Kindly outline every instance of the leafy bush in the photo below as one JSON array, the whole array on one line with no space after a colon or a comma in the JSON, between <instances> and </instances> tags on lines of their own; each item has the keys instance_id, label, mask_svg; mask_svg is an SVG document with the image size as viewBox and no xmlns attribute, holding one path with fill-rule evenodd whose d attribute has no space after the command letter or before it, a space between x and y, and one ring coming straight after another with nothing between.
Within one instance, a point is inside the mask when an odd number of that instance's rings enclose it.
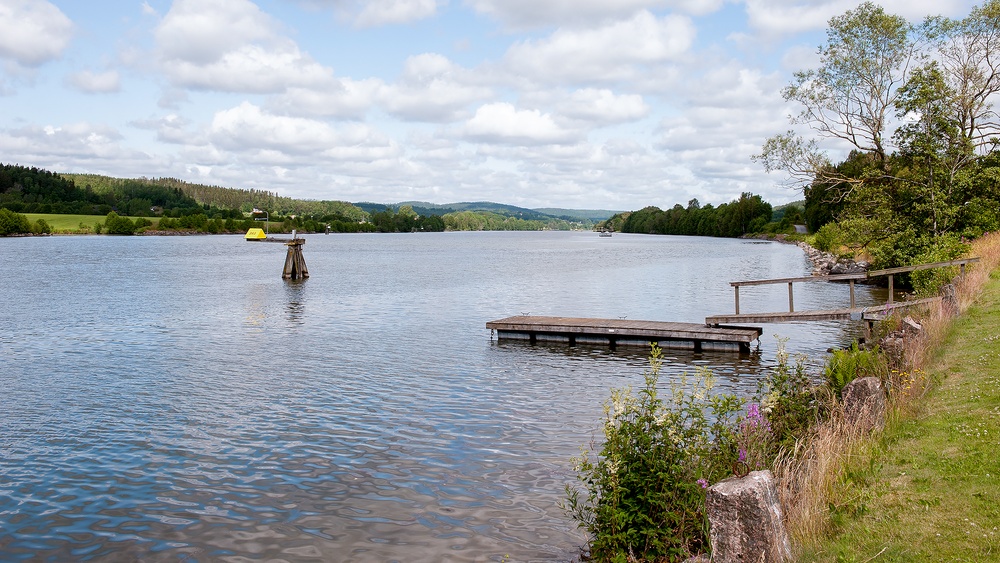
<instances>
[{"instance_id":1,"label":"leafy bush","mask_svg":"<svg viewBox=\"0 0 1000 563\"><path fill-rule=\"evenodd\" d=\"M889 368L886 360L877 347L869 350L860 349L855 342L849 350L835 350L824 368L824 377L832 392L839 396L845 386L855 379L872 376L879 377L882 382L886 383L889 373Z\"/></svg>"},{"instance_id":2,"label":"leafy bush","mask_svg":"<svg viewBox=\"0 0 1000 563\"><path fill-rule=\"evenodd\" d=\"M31 232L34 234L51 234L51 227L44 219L40 218L32 225Z\"/></svg>"},{"instance_id":3,"label":"leafy bush","mask_svg":"<svg viewBox=\"0 0 1000 563\"><path fill-rule=\"evenodd\" d=\"M930 263L947 261L959 258L968 251L968 245L955 235L946 235L935 238L933 243L914 259L914 264ZM930 296L937 295L941 287L949 283L957 276L959 271L958 267L946 267L915 271L910 276L915 293L921 296Z\"/></svg>"},{"instance_id":4,"label":"leafy bush","mask_svg":"<svg viewBox=\"0 0 1000 563\"><path fill-rule=\"evenodd\" d=\"M794 366L789 366L789 357L785 347L786 339L778 339L777 364L758 385L756 400L767 419L771 433L771 440L767 445L769 449L764 455L773 460L781 449L791 449L795 443L809 428L823 419L827 413L827 389L813 385L806 372L804 358L799 358Z\"/></svg>"},{"instance_id":5,"label":"leafy bush","mask_svg":"<svg viewBox=\"0 0 1000 563\"><path fill-rule=\"evenodd\" d=\"M4 236L12 234L23 234L31 232L31 226L26 216L15 212L5 208L0 208L0 236Z\"/></svg>"},{"instance_id":6,"label":"leafy bush","mask_svg":"<svg viewBox=\"0 0 1000 563\"><path fill-rule=\"evenodd\" d=\"M136 228L134 223L129 218L120 216L116 213L112 211L106 216L104 228L107 234L118 235L131 235L135 233Z\"/></svg>"},{"instance_id":7,"label":"leafy bush","mask_svg":"<svg viewBox=\"0 0 1000 563\"><path fill-rule=\"evenodd\" d=\"M593 560L623 562L636 559L679 561L706 550L708 542L703 490L708 484L729 476L737 460L736 418L743 402L732 395L710 395L712 380L708 372L700 372L690 388L676 387L667 402L659 397L657 389L662 352L654 344L650 357L650 370L645 374L645 386L634 396L630 388L612 390L611 398L605 404L603 426L605 441L595 461L585 449L574 461L583 492L567 485L567 510L590 535L590 555Z\"/></svg>"},{"instance_id":8,"label":"leafy bush","mask_svg":"<svg viewBox=\"0 0 1000 563\"><path fill-rule=\"evenodd\" d=\"M813 245L819 250L825 252L831 252L841 245L842 234L839 226L835 223L829 223L822 226L815 234Z\"/></svg>"}]
</instances>

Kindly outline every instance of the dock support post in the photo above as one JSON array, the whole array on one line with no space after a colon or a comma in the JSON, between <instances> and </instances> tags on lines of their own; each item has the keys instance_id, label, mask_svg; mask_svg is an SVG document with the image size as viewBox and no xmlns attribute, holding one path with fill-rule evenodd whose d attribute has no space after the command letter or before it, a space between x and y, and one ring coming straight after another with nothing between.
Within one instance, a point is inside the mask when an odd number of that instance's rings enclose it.
<instances>
[{"instance_id":1,"label":"dock support post","mask_svg":"<svg viewBox=\"0 0 1000 563\"><path fill-rule=\"evenodd\" d=\"M789 312L794 312L793 299L793 284L792 282L788 282L788 286L789 308Z\"/></svg>"},{"instance_id":2,"label":"dock support post","mask_svg":"<svg viewBox=\"0 0 1000 563\"><path fill-rule=\"evenodd\" d=\"M890 273L888 276L888 303L894 303L894 276Z\"/></svg>"},{"instance_id":3,"label":"dock support post","mask_svg":"<svg viewBox=\"0 0 1000 563\"><path fill-rule=\"evenodd\" d=\"M856 305L855 296L855 282L853 279L849 281L850 291L850 308L854 309Z\"/></svg>"},{"instance_id":4,"label":"dock support post","mask_svg":"<svg viewBox=\"0 0 1000 563\"><path fill-rule=\"evenodd\" d=\"M694 340L693 343L693 350L695 353L699 353L703 352L702 341L698 340Z\"/></svg>"},{"instance_id":5,"label":"dock support post","mask_svg":"<svg viewBox=\"0 0 1000 563\"><path fill-rule=\"evenodd\" d=\"M302 252L302 246L306 240L299 238L293 238L290 242L286 243L288 250L282 276L283 279L290 279L295 280L309 278L309 273Z\"/></svg>"},{"instance_id":6,"label":"dock support post","mask_svg":"<svg viewBox=\"0 0 1000 563\"><path fill-rule=\"evenodd\" d=\"M740 311L739 286L737 284L735 287L734 285L735 293L735 314L739 315Z\"/></svg>"}]
</instances>

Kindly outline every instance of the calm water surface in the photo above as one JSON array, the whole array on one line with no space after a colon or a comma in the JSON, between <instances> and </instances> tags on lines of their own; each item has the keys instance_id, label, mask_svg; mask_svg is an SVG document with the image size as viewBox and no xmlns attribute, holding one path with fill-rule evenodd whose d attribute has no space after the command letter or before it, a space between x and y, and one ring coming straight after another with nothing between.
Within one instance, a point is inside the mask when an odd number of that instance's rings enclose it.
<instances>
[{"instance_id":1,"label":"calm water surface","mask_svg":"<svg viewBox=\"0 0 1000 563\"><path fill-rule=\"evenodd\" d=\"M573 561L586 539L557 506L573 477L569 459L592 440L609 388L641 384L647 358L642 350L494 342L484 322L519 313L701 322L705 316L733 311L732 280L808 275L810 265L795 246L747 241L629 235L602 238L592 233L443 233L411 235L312 235L303 250L312 278L300 283L280 279L285 246L244 242L241 237L67 237L0 239L0 556L0 560L310 561ZM828 347L848 342L855 328L839 322L766 326L758 354L668 352L663 385L702 364L718 373L721 390L752 394L761 370L774 363L776 333L788 339L788 350L820 358ZM804 283L796 287L796 309L846 306L846 286ZM740 297L743 312L786 309L786 286L746 288ZM875 299L859 288L859 302Z\"/></svg>"}]
</instances>

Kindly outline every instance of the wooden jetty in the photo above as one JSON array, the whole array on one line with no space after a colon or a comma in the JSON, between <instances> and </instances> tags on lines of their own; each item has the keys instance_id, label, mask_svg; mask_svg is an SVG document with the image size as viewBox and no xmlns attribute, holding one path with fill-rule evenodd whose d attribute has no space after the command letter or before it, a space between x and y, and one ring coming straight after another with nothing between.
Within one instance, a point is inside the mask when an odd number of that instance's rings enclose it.
<instances>
[{"instance_id":1,"label":"wooden jetty","mask_svg":"<svg viewBox=\"0 0 1000 563\"><path fill-rule=\"evenodd\" d=\"M750 344L761 336L763 329L754 327L708 327L703 324L617 319L580 318L520 315L488 322L486 327L496 332L497 338L527 340L533 344L539 341L568 342L570 346L580 343L605 344L613 348L620 346L648 346L652 341L665 348L685 348L700 351L707 349L750 351Z\"/></svg>"},{"instance_id":2,"label":"wooden jetty","mask_svg":"<svg viewBox=\"0 0 1000 563\"><path fill-rule=\"evenodd\" d=\"M884 318L895 310L924 305L939 301L939 297L900 302L894 301L893 275L927 269L956 266L960 267L960 275L964 275L967 264L978 262L978 257L872 271L863 273L823 276L814 276L730 282L735 292L735 313L730 315L714 315L706 318L706 326L715 326L736 323L776 323L802 321L863 320L871 322ZM824 281L848 281L850 286L850 307L828 310L794 311L793 283ZM766 285L771 284L788 284L788 312L740 313L740 287ZM883 305L864 307L857 307L855 300L855 281L887 276L889 290L887 302Z\"/></svg>"}]
</instances>

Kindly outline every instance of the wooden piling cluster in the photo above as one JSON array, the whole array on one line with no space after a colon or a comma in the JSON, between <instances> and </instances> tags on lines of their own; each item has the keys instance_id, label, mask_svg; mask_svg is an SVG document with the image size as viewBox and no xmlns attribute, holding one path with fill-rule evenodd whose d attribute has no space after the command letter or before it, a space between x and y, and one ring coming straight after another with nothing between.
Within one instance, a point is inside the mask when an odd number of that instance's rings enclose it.
<instances>
[{"instance_id":1,"label":"wooden piling cluster","mask_svg":"<svg viewBox=\"0 0 1000 563\"><path fill-rule=\"evenodd\" d=\"M288 248L282 276L283 279L287 279L296 280L308 278L309 275L302 251L302 247L305 243L305 239L301 238L294 238L285 244Z\"/></svg>"}]
</instances>

